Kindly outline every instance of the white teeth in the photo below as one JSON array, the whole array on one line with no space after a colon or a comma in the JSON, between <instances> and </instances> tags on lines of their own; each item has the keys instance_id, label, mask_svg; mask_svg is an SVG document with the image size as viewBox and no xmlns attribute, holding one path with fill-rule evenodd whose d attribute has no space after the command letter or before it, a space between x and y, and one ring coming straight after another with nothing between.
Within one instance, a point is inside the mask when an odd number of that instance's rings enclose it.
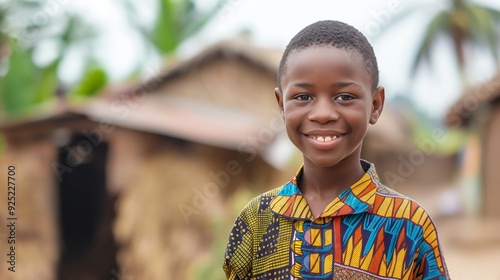
<instances>
[{"instance_id":1,"label":"white teeth","mask_svg":"<svg viewBox=\"0 0 500 280\"><path fill-rule=\"evenodd\" d=\"M338 138L337 136L324 136L326 137L320 136L315 136L317 137L313 137L319 142L329 142Z\"/></svg>"}]
</instances>

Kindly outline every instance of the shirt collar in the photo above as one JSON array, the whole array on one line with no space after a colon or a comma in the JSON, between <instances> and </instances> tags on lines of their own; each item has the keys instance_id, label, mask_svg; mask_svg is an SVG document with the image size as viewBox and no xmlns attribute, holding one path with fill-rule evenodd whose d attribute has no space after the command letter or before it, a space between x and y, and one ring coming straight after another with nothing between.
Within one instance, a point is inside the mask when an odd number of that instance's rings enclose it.
<instances>
[{"instance_id":1,"label":"shirt collar","mask_svg":"<svg viewBox=\"0 0 500 280\"><path fill-rule=\"evenodd\" d=\"M379 181L374 165L365 161L361 161L363 167L367 170L361 178L347 189L343 191L340 195L327 205L321 214L316 218L322 218L340 216L365 212L371 210L375 201L375 195ZM300 176L303 170L303 166L301 166L296 176L282 187L277 196L273 198L270 204L271 210L276 213L287 218L309 220L315 220L305 199L297 185L297 177Z\"/></svg>"}]
</instances>

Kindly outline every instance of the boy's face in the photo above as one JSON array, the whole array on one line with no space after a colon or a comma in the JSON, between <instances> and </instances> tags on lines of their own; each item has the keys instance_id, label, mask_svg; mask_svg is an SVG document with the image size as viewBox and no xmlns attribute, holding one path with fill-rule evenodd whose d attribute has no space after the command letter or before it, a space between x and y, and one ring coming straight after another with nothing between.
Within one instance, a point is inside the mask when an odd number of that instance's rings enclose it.
<instances>
[{"instance_id":1,"label":"boy's face","mask_svg":"<svg viewBox=\"0 0 500 280\"><path fill-rule=\"evenodd\" d=\"M382 110L384 101L384 89L380 87L373 91L371 77L365 67L361 56L354 52L329 46L314 46L289 54L286 69L281 81L282 89L276 89L276 97L285 122L287 133L290 139L303 154L305 163L325 167L337 166L340 162L348 168L359 164L362 142L366 134L369 123L374 124L377 120Z\"/></svg>"}]
</instances>

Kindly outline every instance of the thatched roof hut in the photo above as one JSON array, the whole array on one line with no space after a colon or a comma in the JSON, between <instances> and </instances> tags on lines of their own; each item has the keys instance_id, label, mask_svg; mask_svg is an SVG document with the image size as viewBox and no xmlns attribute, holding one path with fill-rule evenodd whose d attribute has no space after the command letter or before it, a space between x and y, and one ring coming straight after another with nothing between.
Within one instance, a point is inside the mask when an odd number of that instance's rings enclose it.
<instances>
[{"instance_id":1,"label":"thatched roof hut","mask_svg":"<svg viewBox=\"0 0 500 280\"><path fill-rule=\"evenodd\" d=\"M498 145L500 138L500 71L491 79L465 91L460 99L451 106L445 118L446 123L452 128L466 128L474 134L479 136L479 144L475 145L478 149L477 155L479 167L475 168L479 173L481 189L481 214L487 217L500 217L500 205L497 200L500 195L500 189L497 184L500 180L500 174L497 170L497 162L500 155L500 148Z\"/></svg>"}]
</instances>

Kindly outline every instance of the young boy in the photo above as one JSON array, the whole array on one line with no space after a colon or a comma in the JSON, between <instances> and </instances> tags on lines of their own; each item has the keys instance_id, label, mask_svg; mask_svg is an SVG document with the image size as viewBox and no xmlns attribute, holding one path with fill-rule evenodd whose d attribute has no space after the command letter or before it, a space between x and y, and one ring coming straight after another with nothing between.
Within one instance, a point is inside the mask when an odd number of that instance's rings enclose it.
<instances>
[{"instance_id":1,"label":"young boy","mask_svg":"<svg viewBox=\"0 0 500 280\"><path fill-rule=\"evenodd\" d=\"M378 66L372 47L364 36L352 26L336 21L321 21L306 27L295 36L286 48L279 66L278 83L275 94L290 139L303 154L304 163L292 180L281 187L265 193L253 199L242 211L236 221L230 234L223 266L227 279L449 279L434 224L424 209L416 202L392 190L381 183L372 164L360 159L361 145L369 124L375 124L382 111L384 103L384 88L378 86Z\"/></svg>"}]
</instances>

